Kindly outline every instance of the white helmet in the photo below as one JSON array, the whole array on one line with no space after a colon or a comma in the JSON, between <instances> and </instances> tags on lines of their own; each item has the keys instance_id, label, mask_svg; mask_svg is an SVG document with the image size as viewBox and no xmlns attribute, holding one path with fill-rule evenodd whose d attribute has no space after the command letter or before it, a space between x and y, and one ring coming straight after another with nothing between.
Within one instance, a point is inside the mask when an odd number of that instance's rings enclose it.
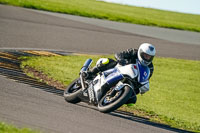
<instances>
[{"instance_id":1,"label":"white helmet","mask_svg":"<svg viewBox=\"0 0 200 133\"><path fill-rule=\"evenodd\" d=\"M155 48L152 44L146 43L142 43L144 44L141 44L138 50L138 58L141 63L141 64L146 66L150 64L152 61L154 57L156 52Z\"/></svg>"}]
</instances>

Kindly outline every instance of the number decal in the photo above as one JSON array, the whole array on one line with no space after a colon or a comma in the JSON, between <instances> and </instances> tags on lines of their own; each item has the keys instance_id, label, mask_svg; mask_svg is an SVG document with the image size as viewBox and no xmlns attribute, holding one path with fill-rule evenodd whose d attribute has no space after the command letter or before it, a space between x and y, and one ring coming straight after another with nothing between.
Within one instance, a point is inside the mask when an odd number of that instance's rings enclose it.
<instances>
[{"instance_id":1,"label":"number decal","mask_svg":"<svg viewBox=\"0 0 200 133\"><path fill-rule=\"evenodd\" d=\"M144 74L145 78L147 76L147 72L145 70Z\"/></svg>"}]
</instances>

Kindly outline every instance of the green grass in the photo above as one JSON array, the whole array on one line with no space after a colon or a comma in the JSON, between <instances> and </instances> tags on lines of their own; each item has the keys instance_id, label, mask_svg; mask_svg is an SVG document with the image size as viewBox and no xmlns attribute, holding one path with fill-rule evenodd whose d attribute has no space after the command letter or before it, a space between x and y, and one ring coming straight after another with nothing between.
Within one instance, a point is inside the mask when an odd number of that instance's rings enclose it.
<instances>
[{"instance_id":1,"label":"green grass","mask_svg":"<svg viewBox=\"0 0 200 133\"><path fill-rule=\"evenodd\" d=\"M155 70L153 76L150 81L150 91L143 95L138 95L138 101L136 105L132 107L125 107L125 110L131 111L133 110L137 110L141 111L150 116L151 121L161 121L174 127L176 127L194 131L200 131L200 88L200 61L184 60L180 59L166 58L155 58L154 61ZM23 68L27 65L42 71L57 80L61 81L63 84L68 85L71 81L77 77L80 69L87 58L92 58L96 62L98 58L103 56L68 56L58 57L54 57L31 57L24 61L22 63L21 67Z\"/></svg>"},{"instance_id":2,"label":"green grass","mask_svg":"<svg viewBox=\"0 0 200 133\"><path fill-rule=\"evenodd\" d=\"M12 5L41 10L45 10L55 12L64 13L83 16L96 18L112 20L115 21L132 23L146 25L147 25L170 28L185 30L200 32L200 15L196 15L179 13L153 9L130 6L115 4L107 3L99 1L93 0L0 0L0 3L4 4L8 4Z\"/></svg>"},{"instance_id":3,"label":"green grass","mask_svg":"<svg viewBox=\"0 0 200 133\"><path fill-rule=\"evenodd\" d=\"M78 77L79 71L79 70L82 66L87 58L92 58L96 62L98 58L102 57L103 56L67 56L61 57L53 56L51 57L26 57L24 58L29 60L27 60L22 62L22 68L27 65L32 67L38 70L40 70L42 71L50 77L54 78L54 79L59 81L65 85L67 86L71 81ZM94 62L93 64L95 64ZM40 62L42 63L39 63Z\"/></svg>"},{"instance_id":4,"label":"green grass","mask_svg":"<svg viewBox=\"0 0 200 133\"><path fill-rule=\"evenodd\" d=\"M38 131L34 131L28 128L16 128L15 126L6 124L2 122L0 122L0 133L40 133Z\"/></svg>"}]
</instances>

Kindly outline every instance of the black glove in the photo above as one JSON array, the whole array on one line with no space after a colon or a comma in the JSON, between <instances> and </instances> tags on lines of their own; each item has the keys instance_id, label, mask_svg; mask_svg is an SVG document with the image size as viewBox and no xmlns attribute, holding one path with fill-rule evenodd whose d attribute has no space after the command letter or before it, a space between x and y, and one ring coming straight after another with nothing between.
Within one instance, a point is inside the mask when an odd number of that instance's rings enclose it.
<instances>
[{"instance_id":1,"label":"black glove","mask_svg":"<svg viewBox=\"0 0 200 133\"><path fill-rule=\"evenodd\" d=\"M123 66L128 62L124 59L122 59L118 61L119 64Z\"/></svg>"}]
</instances>

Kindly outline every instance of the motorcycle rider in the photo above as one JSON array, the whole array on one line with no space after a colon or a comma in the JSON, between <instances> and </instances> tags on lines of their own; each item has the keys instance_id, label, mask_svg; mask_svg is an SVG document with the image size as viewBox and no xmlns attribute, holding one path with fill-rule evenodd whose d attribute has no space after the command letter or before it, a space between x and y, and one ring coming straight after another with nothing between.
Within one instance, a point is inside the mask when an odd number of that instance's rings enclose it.
<instances>
[{"instance_id":1,"label":"motorcycle rider","mask_svg":"<svg viewBox=\"0 0 200 133\"><path fill-rule=\"evenodd\" d=\"M88 77L88 79L94 76L99 72L102 72L109 69L114 68L117 64L118 62L120 65L135 64L138 59L140 63L145 66L148 66L150 70L150 77L152 76L154 69L153 63L152 62L156 52L155 48L152 44L148 43L142 43L139 47L139 49L133 49L131 48L116 54L115 53L115 58L117 61L114 60L109 58L102 58L97 61L97 65L91 69L91 70L87 72L87 75L86 80ZM146 88L144 89L137 89L139 90L135 92L136 94L140 93L143 94L150 89ZM136 103L137 99L135 95L133 97L132 96L128 102L129 103Z\"/></svg>"}]
</instances>

